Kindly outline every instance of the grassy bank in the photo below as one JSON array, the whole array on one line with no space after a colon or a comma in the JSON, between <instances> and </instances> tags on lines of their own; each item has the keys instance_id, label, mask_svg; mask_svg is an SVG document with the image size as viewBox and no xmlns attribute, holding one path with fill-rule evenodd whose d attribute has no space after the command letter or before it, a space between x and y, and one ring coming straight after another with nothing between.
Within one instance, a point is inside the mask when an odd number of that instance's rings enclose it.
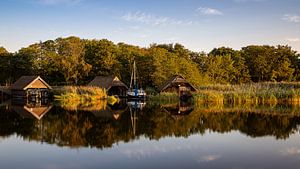
<instances>
[{"instance_id":1,"label":"grassy bank","mask_svg":"<svg viewBox=\"0 0 300 169\"><path fill-rule=\"evenodd\" d=\"M172 103L177 103L179 99L178 94L176 93L170 93L164 92L159 94L153 95L148 95L148 100L149 100L151 104L157 104Z\"/></svg>"},{"instance_id":2,"label":"grassy bank","mask_svg":"<svg viewBox=\"0 0 300 169\"><path fill-rule=\"evenodd\" d=\"M113 104L119 100L113 96L109 96L106 94L106 90L98 87L82 86L66 86L64 87L58 88L54 91L55 93L54 97L57 102L63 107L67 109L74 110L75 110L85 107L83 108L92 107L99 109L105 109L105 107L106 103L111 104Z\"/></svg>"},{"instance_id":3,"label":"grassy bank","mask_svg":"<svg viewBox=\"0 0 300 169\"><path fill-rule=\"evenodd\" d=\"M277 103L284 104L300 104L300 83L250 83L252 84L232 85L219 85L201 86L199 91L194 96L194 102L200 104L204 103L233 104L239 105L244 104L279 104Z\"/></svg>"}]
</instances>

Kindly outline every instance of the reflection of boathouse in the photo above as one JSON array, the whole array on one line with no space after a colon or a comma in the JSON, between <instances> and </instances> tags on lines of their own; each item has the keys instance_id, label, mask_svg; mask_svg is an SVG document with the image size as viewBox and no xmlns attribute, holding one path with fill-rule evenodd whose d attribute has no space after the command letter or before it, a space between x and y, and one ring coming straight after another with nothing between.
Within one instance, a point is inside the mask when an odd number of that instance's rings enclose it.
<instances>
[{"instance_id":1,"label":"reflection of boathouse","mask_svg":"<svg viewBox=\"0 0 300 169\"><path fill-rule=\"evenodd\" d=\"M160 92L180 92L180 95L183 95L188 94L188 93L197 91L198 90L183 77L184 76L178 75L174 75L160 87Z\"/></svg>"},{"instance_id":2,"label":"reflection of boathouse","mask_svg":"<svg viewBox=\"0 0 300 169\"><path fill-rule=\"evenodd\" d=\"M194 109L193 105L190 103L182 102L180 102L176 104L168 104L162 105L162 108L164 108L164 110L168 112L171 116L177 119L177 118L185 116L190 114Z\"/></svg>"},{"instance_id":3,"label":"reflection of boathouse","mask_svg":"<svg viewBox=\"0 0 300 169\"><path fill-rule=\"evenodd\" d=\"M106 109L96 110L91 110L89 111L93 113L95 117L99 118L103 118L112 119L118 120L122 114L123 113L127 110L126 108L122 109L113 109L112 107L108 106L107 105Z\"/></svg>"},{"instance_id":4,"label":"reflection of boathouse","mask_svg":"<svg viewBox=\"0 0 300 169\"><path fill-rule=\"evenodd\" d=\"M11 91L12 98L32 98L37 99L48 98L51 90L52 90L51 86L46 83L40 76L23 76L20 78L10 87Z\"/></svg>"},{"instance_id":5,"label":"reflection of boathouse","mask_svg":"<svg viewBox=\"0 0 300 169\"><path fill-rule=\"evenodd\" d=\"M97 76L87 85L91 86L95 86L99 87L104 88L107 90L108 94L109 95L126 96L126 92L128 89L127 85L122 82L118 77L110 76Z\"/></svg>"},{"instance_id":6,"label":"reflection of boathouse","mask_svg":"<svg viewBox=\"0 0 300 169\"><path fill-rule=\"evenodd\" d=\"M50 105L38 105L40 106L34 105L11 105L12 109L24 118L35 118L39 120L53 107Z\"/></svg>"}]
</instances>

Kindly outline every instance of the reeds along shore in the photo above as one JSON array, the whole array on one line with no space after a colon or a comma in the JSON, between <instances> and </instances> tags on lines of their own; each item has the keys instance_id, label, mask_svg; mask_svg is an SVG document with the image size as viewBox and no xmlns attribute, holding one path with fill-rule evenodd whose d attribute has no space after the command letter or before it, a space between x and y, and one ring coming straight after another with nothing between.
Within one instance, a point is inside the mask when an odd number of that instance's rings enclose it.
<instances>
[{"instance_id":1,"label":"reeds along shore","mask_svg":"<svg viewBox=\"0 0 300 169\"><path fill-rule=\"evenodd\" d=\"M270 105L283 104L287 104L300 105L300 83L285 83L283 82L279 83L275 83L269 82L267 83L253 83L237 85L221 85L219 84L202 86L198 87L198 92L194 93L193 101L196 104L222 104L243 105L248 104L246 105L266 104ZM167 102L174 102L178 101L178 93L162 93L151 97L150 98L151 101Z\"/></svg>"},{"instance_id":2,"label":"reeds along shore","mask_svg":"<svg viewBox=\"0 0 300 169\"><path fill-rule=\"evenodd\" d=\"M105 109L106 103L111 104L113 104L119 100L113 96L109 96L106 94L106 90L98 87L84 86L66 86L55 90L55 92L54 96L56 101L58 101L61 106L67 109L75 110L87 107L94 107L96 106L99 110L99 105L102 105L100 109Z\"/></svg>"},{"instance_id":3,"label":"reeds along shore","mask_svg":"<svg viewBox=\"0 0 300 169\"><path fill-rule=\"evenodd\" d=\"M194 99L195 103L212 103L233 104L237 105L244 104L295 104L300 105L300 83L273 83L269 82L267 83L256 83L237 85L217 85L201 86L199 92L194 95Z\"/></svg>"},{"instance_id":4,"label":"reeds along shore","mask_svg":"<svg viewBox=\"0 0 300 169\"><path fill-rule=\"evenodd\" d=\"M300 105L300 83L283 83L285 82L277 83L273 83L269 82L267 83L253 83L237 85L210 85L202 86L198 87L198 92L194 93L193 101L196 105L199 104L223 104L242 105L246 105L269 104L267 105L285 104ZM107 96L105 89L97 87L81 86L67 86L59 89L55 91L55 99L59 101L62 105L85 105L90 104L94 102L99 102L99 100L106 100L109 104L113 103L117 101L117 99L113 97ZM166 102L178 102L178 93L162 93L155 95L149 96L149 100L153 102L163 103Z\"/></svg>"}]
</instances>

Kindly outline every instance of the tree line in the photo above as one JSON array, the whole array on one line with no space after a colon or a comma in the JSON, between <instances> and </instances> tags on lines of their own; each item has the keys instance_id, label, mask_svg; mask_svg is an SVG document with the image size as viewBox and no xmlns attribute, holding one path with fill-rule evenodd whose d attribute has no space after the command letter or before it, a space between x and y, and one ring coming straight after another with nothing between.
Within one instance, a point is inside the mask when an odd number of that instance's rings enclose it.
<instances>
[{"instance_id":1,"label":"tree line","mask_svg":"<svg viewBox=\"0 0 300 169\"><path fill-rule=\"evenodd\" d=\"M121 78L127 85L130 81L131 69L134 59L137 63L139 82L142 87L157 88L161 85L170 77L175 74L181 74L196 86L203 84L217 83L224 84L236 84L252 82L259 82L272 81L276 82L285 81L298 81L300 78L299 74L300 68L300 55L289 46L270 46L266 45L262 46L255 45L244 47L240 50L236 50L226 47L215 48L210 53L200 52L194 52L187 49L182 44L152 44L147 48L121 43L116 44L106 39L96 40L81 39L76 37L59 38L33 44L21 49L14 53L9 53L4 47L0 47L0 85L8 85L12 83L21 76L26 75L40 75L48 82L53 85L82 85L87 83L96 76L102 76L115 75Z\"/></svg>"}]
</instances>

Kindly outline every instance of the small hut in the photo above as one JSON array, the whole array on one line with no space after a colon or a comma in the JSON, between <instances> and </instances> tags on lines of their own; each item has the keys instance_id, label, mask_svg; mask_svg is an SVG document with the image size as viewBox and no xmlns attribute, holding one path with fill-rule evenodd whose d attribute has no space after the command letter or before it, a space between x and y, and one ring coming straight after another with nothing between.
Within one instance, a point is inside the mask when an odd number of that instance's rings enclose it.
<instances>
[{"instance_id":1,"label":"small hut","mask_svg":"<svg viewBox=\"0 0 300 169\"><path fill-rule=\"evenodd\" d=\"M114 95L121 96L126 96L126 92L128 89L127 85L122 82L118 77L114 76L97 76L87 85L91 86L95 86L103 88L105 88L108 93L108 95Z\"/></svg>"},{"instance_id":2,"label":"small hut","mask_svg":"<svg viewBox=\"0 0 300 169\"><path fill-rule=\"evenodd\" d=\"M178 75L174 75L164 84L159 88L160 92L181 92L179 93L184 94L186 92L194 92L198 90L183 77L184 76Z\"/></svg>"},{"instance_id":3,"label":"small hut","mask_svg":"<svg viewBox=\"0 0 300 169\"><path fill-rule=\"evenodd\" d=\"M23 76L20 78L10 87L12 98L25 98L23 99L30 98L36 98L40 99L44 98L48 98L52 89L50 85L49 85L39 76Z\"/></svg>"}]
</instances>

